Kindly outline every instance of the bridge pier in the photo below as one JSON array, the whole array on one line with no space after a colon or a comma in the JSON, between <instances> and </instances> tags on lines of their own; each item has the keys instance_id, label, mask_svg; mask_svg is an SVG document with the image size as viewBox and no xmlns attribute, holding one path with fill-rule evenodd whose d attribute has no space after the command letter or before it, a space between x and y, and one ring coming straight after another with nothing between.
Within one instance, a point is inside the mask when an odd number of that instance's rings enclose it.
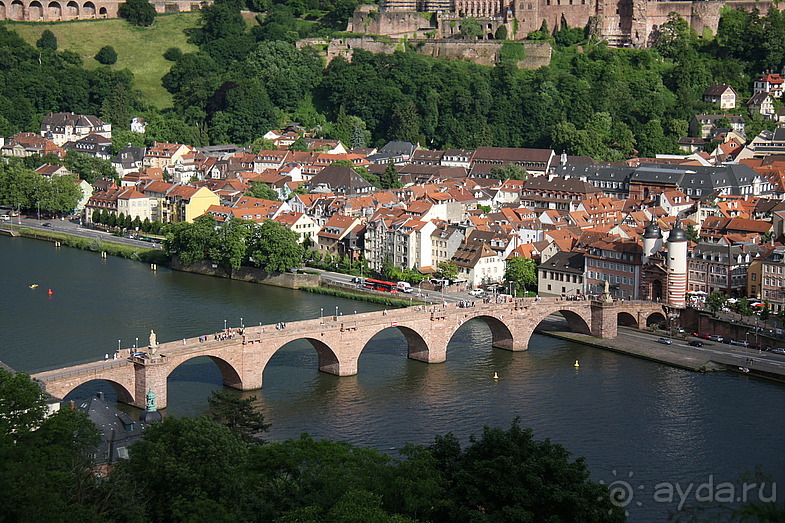
<instances>
[{"instance_id":1,"label":"bridge pier","mask_svg":"<svg viewBox=\"0 0 785 523\"><path fill-rule=\"evenodd\" d=\"M618 310L617 304L613 302L591 301L591 335L596 337L605 338L615 338L617 334Z\"/></svg>"},{"instance_id":2,"label":"bridge pier","mask_svg":"<svg viewBox=\"0 0 785 523\"><path fill-rule=\"evenodd\" d=\"M168 358L162 357L145 359L141 358L134 358L133 365L133 370L135 378L135 385L134 396L132 405L142 409L146 408L146 394L151 388L156 396L156 407L163 410L167 405L167 378L170 370L168 364Z\"/></svg>"}]
</instances>

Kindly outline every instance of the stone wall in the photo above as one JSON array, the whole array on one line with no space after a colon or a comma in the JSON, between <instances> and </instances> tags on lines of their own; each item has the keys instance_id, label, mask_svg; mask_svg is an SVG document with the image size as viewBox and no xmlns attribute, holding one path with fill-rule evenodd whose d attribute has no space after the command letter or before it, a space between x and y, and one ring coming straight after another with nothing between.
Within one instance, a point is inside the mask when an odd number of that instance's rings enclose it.
<instances>
[{"instance_id":1,"label":"stone wall","mask_svg":"<svg viewBox=\"0 0 785 523\"><path fill-rule=\"evenodd\" d=\"M358 37L354 38L335 39L330 41L311 39L301 41L296 44L300 48L308 46L321 47L327 46L325 54L328 63L338 56L351 60L354 49L361 49L374 53L392 54L397 50L403 50L407 44L413 45L417 53L435 58L450 60L462 60L484 65L493 66L499 59L499 54L503 44L499 42L487 41L465 42L441 40L406 41L390 39L386 41L376 40L370 37ZM524 59L518 62L518 67L525 69L535 69L550 64L552 49L550 44L539 42L520 42L525 48Z\"/></svg>"},{"instance_id":2,"label":"stone wall","mask_svg":"<svg viewBox=\"0 0 785 523\"><path fill-rule=\"evenodd\" d=\"M229 272L223 268L208 261L204 261L188 266L181 264L175 255L171 265L171 269L218 277L289 288L294 289L310 286L320 286L321 277L317 274L275 273L268 273L260 269L251 267L245 267Z\"/></svg>"}]
</instances>

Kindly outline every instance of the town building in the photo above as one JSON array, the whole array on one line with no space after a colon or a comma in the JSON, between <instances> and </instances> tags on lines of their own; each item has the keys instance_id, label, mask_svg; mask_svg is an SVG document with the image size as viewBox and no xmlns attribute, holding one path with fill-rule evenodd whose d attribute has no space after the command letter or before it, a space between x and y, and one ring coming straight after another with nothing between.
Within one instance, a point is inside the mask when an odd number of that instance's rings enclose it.
<instances>
[{"instance_id":1,"label":"town building","mask_svg":"<svg viewBox=\"0 0 785 523\"><path fill-rule=\"evenodd\" d=\"M579 252L558 252L538 266L538 295L545 296L575 296L584 294L584 268L585 261L584 254Z\"/></svg>"},{"instance_id":2,"label":"town building","mask_svg":"<svg viewBox=\"0 0 785 523\"><path fill-rule=\"evenodd\" d=\"M717 105L718 105L720 109L735 109L738 96L734 88L727 84L715 84L710 86L703 92L703 101Z\"/></svg>"},{"instance_id":3,"label":"town building","mask_svg":"<svg viewBox=\"0 0 785 523\"><path fill-rule=\"evenodd\" d=\"M40 128L40 135L52 141L57 145L62 147L65 143L80 140L92 134L96 134L110 140L112 136L112 132L111 124L103 121L98 117L91 115L85 115L70 113L50 113L43 118Z\"/></svg>"},{"instance_id":4,"label":"town building","mask_svg":"<svg viewBox=\"0 0 785 523\"><path fill-rule=\"evenodd\" d=\"M747 270L752 260L762 252L760 245L723 245L712 243L699 243L688 253L688 292L698 291L710 294L715 291L720 291L728 295L744 295L747 291Z\"/></svg>"}]
</instances>

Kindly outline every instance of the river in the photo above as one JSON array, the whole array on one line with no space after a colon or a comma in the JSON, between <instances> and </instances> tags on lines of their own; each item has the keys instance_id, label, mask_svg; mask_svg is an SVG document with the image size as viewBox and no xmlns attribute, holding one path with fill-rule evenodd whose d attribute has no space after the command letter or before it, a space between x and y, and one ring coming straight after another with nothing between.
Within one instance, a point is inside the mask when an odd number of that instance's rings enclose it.
<instances>
[{"instance_id":1,"label":"river","mask_svg":"<svg viewBox=\"0 0 785 523\"><path fill-rule=\"evenodd\" d=\"M662 521L679 508L679 491L687 493L683 508L694 506L697 500L742 498L743 475L759 468L778 482L780 505L785 496L785 387L739 375L693 373L565 341L534 335L528 351L515 353L490 348L490 334L484 324L472 320L461 327L450 342L446 363L432 365L407 359L404 338L391 328L377 335L361 353L357 376L339 377L318 372L316 354L307 343L291 343L274 355L264 373L264 389L253 392L271 427L268 439L281 440L305 433L394 452L406 443L428 444L436 434L453 433L464 441L487 425L507 428L516 417L540 439L552 439L585 459L595 479L631 488L632 496L627 507L631 521ZM50 243L0 236L0 265L3 269L0 306L0 360L18 370L32 372L102 357L118 348L146 343L151 328L162 342L221 330L225 319L232 326L289 321L318 317L321 310L349 314L381 308L375 305L302 292L177 272L162 268L153 273L146 264L55 246ZM167 415L198 415L206 411L208 393L222 386L219 371L208 358L200 358L179 366L170 377ZM70 399L102 389L112 396L107 384L93 382L72 392ZM747 490L748 500L772 497L772 486Z\"/></svg>"}]
</instances>

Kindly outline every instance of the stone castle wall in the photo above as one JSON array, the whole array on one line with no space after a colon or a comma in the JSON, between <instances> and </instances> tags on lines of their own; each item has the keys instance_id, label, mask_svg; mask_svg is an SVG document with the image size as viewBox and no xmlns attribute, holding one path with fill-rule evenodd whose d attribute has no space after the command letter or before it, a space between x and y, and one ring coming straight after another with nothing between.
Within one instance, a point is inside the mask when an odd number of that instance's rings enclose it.
<instances>
[{"instance_id":1,"label":"stone castle wall","mask_svg":"<svg viewBox=\"0 0 785 523\"><path fill-rule=\"evenodd\" d=\"M119 5L126 0L123 0L0 0L0 20L39 22L49 22L118 18ZM198 10L212 2L200 0L155 0L151 2L158 14L193 11Z\"/></svg>"},{"instance_id":2,"label":"stone castle wall","mask_svg":"<svg viewBox=\"0 0 785 523\"><path fill-rule=\"evenodd\" d=\"M707 29L716 34L721 8L725 5L749 10L756 8L763 14L774 4L770 1L741 0L730 2L712 0L680 1L624 0L609 3L604 0L515 0L511 5L510 17L502 16L477 18L482 27L485 39L492 40L496 30L501 24L508 28L508 38L521 41L530 33L539 29L544 20L551 31L561 26L562 20L572 28L594 27L599 37L606 40L612 45L642 47L648 47L655 41L660 28L667 20L669 13L675 12L682 16L700 34ZM415 38L446 38L458 35L462 13L430 13L391 11L379 11L377 6L363 6L355 12L349 30L359 33ZM489 2L493 0L477 0L481 2Z\"/></svg>"},{"instance_id":3,"label":"stone castle wall","mask_svg":"<svg viewBox=\"0 0 785 523\"><path fill-rule=\"evenodd\" d=\"M426 40L419 42L407 40L408 44L414 44L417 53L439 59L468 61L482 65L493 65L498 62L502 43L489 41L463 42L455 41ZM328 63L339 55L351 61L354 49L362 49L374 53L392 54L397 50L403 50L405 43L401 41L377 41L370 37L359 37L355 38L336 39L329 42L313 39L303 40L297 43L298 47L312 46L321 47L326 46L326 56ZM523 42L524 48L524 59L518 62L518 67L526 69L536 69L550 63L552 50L548 43L536 42Z\"/></svg>"}]
</instances>

